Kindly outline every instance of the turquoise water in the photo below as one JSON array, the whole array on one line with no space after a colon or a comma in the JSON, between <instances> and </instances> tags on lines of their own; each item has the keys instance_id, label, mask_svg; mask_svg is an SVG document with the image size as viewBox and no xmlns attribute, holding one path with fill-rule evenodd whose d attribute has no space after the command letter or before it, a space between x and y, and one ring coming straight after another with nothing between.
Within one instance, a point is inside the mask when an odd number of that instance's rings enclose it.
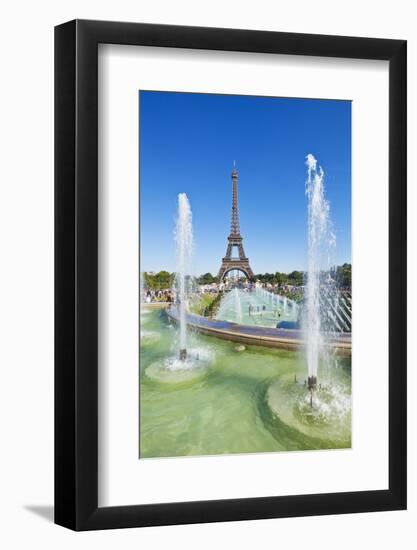
<instances>
[{"instance_id":1,"label":"turquoise water","mask_svg":"<svg viewBox=\"0 0 417 550\"><path fill-rule=\"evenodd\" d=\"M298 317L298 305L294 302L282 296L275 295L261 289L250 291L246 289L234 289L225 295L216 314L216 319L252 326L276 327L279 322L284 321L296 322Z\"/></svg>"},{"instance_id":2,"label":"turquoise water","mask_svg":"<svg viewBox=\"0 0 417 550\"><path fill-rule=\"evenodd\" d=\"M351 412L350 407L351 369L350 358L331 358L331 366L322 362L319 366L318 379L323 387L315 394L312 409L310 405L310 394L304 385L306 366L303 353L249 346L243 351L237 351L235 343L193 333L189 336L189 360L181 367L181 362L177 361L178 347L178 335L176 326L170 324L163 310L153 310L141 314L140 387L140 457L160 457L322 449L351 447Z\"/></svg>"}]
</instances>

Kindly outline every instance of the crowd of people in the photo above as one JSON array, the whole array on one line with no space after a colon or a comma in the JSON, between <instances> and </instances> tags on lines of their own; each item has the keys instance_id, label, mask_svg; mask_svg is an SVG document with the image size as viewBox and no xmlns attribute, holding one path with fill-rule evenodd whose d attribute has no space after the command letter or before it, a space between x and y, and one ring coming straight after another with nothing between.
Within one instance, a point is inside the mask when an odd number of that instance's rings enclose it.
<instances>
[{"instance_id":1,"label":"crowd of people","mask_svg":"<svg viewBox=\"0 0 417 550\"><path fill-rule=\"evenodd\" d=\"M143 292L143 297L142 301L145 303L157 303L159 302L170 303L174 302L175 298L174 292L170 289L158 290L152 290L148 289Z\"/></svg>"},{"instance_id":2,"label":"crowd of people","mask_svg":"<svg viewBox=\"0 0 417 550\"><path fill-rule=\"evenodd\" d=\"M174 303L176 300L176 292L172 289L168 288L168 289L155 290L151 289L144 289L140 300L144 303ZM265 289L273 293L278 293L296 301L299 301L303 296L304 287L297 287L275 288L271 285L261 284L263 285L239 285L240 288L249 292L254 292L257 286ZM221 293L230 288L224 284L201 285L198 293L211 293L216 294Z\"/></svg>"}]
</instances>

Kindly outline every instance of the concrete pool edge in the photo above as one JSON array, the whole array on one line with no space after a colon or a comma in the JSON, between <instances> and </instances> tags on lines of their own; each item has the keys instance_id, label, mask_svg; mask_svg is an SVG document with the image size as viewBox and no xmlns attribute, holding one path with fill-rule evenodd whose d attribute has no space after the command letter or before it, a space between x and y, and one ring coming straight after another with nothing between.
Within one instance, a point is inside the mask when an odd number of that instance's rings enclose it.
<instances>
[{"instance_id":1,"label":"concrete pool edge","mask_svg":"<svg viewBox=\"0 0 417 550\"><path fill-rule=\"evenodd\" d=\"M259 327L254 327L210 319L195 314L187 313L187 326L203 334L216 337L222 339L250 345L255 345L264 347L277 348L293 351L305 348L305 342L301 335L301 331L289 329L275 329ZM345 333L332 339L325 346L331 349L342 355L351 355L351 335ZM157 307L150 304L144 304L144 308L150 306L153 308L158 307L164 309L168 317L175 322L178 322L176 308L166 303L158 303Z\"/></svg>"}]
</instances>

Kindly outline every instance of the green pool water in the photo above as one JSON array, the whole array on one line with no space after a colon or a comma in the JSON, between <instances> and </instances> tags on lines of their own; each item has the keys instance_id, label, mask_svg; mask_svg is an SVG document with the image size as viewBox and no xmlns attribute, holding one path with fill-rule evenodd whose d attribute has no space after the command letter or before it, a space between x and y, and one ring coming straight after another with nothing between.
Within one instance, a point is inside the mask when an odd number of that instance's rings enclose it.
<instances>
[{"instance_id":1,"label":"green pool water","mask_svg":"<svg viewBox=\"0 0 417 550\"><path fill-rule=\"evenodd\" d=\"M190 356L199 358L183 370L166 368L177 356L177 328L168 321L164 310L148 310L141 315L140 380L140 419L139 452L141 458L262 452L291 451L314 449L347 448L351 446L351 411L350 406L351 370L350 358L332 358L330 367L328 362L319 365L318 380L323 386L314 397L313 408L310 407L309 393L304 384L306 369L303 353L249 346L243 351L235 351L238 344L194 333L189 336Z\"/></svg>"}]
</instances>

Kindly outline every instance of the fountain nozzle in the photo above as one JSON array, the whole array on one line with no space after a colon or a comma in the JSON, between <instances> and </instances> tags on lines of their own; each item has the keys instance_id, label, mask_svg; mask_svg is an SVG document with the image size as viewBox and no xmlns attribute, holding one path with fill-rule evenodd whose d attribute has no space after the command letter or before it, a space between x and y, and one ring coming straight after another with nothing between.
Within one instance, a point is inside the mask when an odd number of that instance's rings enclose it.
<instances>
[{"instance_id":1,"label":"fountain nozzle","mask_svg":"<svg viewBox=\"0 0 417 550\"><path fill-rule=\"evenodd\" d=\"M317 385L317 377L315 376L309 376L308 379L307 386L308 384L308 389L310 392L310 406L312 409L313 405L313 394L316 389Z\"/></svg>"},{"instance_id":2,"label":"fountain nozzle","mask_svg":"<svg viewBox=\"0 0 417 550\"><path fill-rule=\"evenodd\" d=\"M308 379L308 389L311 391L315 390L317 386L317 377L315 376L309 376Z\"/></svg>"},{"instance_id":3,"label":"fountain nozzle","mask_svg":"<svg viewBox=\"0 0 417 550\"><path fill-rule=\"evenodd\" d=\"M181 361L185 361L187 357L187 351L184 347L183 349L180 349L179 356L179 358Z\"/></svg>"}]
</instances>

